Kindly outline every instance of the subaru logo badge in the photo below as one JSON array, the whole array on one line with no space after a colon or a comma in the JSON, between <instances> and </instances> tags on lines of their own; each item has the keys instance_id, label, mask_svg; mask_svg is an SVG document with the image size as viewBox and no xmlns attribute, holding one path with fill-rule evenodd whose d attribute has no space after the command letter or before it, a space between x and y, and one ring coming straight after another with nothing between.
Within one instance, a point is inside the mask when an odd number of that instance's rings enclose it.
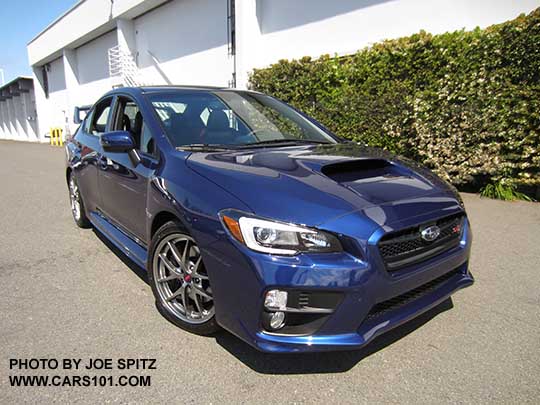
<instances>
[{"instance_id":1,"label":"subaru logo badge","mask_svg":"<svg viewBox=\"0 0 540 405\"><path fill-rule=\"evenodd\" d=\"M440 229L438 226L434 225L433 226L429 226L421 230L421 238L428 242L431 242L438 238L440 234Z\"/></svg>"}]
</instances>

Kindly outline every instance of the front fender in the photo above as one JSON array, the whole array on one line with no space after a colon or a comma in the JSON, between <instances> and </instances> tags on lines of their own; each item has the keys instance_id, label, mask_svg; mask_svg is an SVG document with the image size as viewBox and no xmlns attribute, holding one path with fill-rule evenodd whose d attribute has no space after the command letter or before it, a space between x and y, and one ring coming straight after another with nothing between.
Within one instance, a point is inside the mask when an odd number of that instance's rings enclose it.
<instances>
[{"instance_id":1,"label":"front fender","mask_svg":"<svg viewBox=\"0 0 540 405\"><path fill-rule=\"evenodd\" d=\"M227 191L192 170L185 164L185 160L180 157L173 157L175 163L169 162L167 166L174 168L152 177L149 184L146 219L147 223L147 240L150 241L152 236L152 225L156 216L163 212L169 212L179 219L201 248L212 241L216 233L223 230L218 217L218 212L227 208L234 208L248 212L252 212L243 202Z\"/></svg>"}]
</instances>

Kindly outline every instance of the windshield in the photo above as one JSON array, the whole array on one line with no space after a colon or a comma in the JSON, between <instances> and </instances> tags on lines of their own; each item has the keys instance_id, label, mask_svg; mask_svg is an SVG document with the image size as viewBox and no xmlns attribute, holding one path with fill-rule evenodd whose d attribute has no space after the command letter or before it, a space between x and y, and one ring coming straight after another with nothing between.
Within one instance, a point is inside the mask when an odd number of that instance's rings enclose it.
<instances>
[{"instance_id":1,"label":"windshield","mask_svg":"<svg viewBox=\"0 0 540 405\"><path fill-rule=\"evenodd\" d=\"M172 144L176 147L192 145L209 145L237 147L246 145L282 143L338 143L335 139L313 124L289 106L271 97L254 93L227 91L201 92L187 92L153 94L149 96L152 105L161 121Z\"/></svg>"}]
</instances>

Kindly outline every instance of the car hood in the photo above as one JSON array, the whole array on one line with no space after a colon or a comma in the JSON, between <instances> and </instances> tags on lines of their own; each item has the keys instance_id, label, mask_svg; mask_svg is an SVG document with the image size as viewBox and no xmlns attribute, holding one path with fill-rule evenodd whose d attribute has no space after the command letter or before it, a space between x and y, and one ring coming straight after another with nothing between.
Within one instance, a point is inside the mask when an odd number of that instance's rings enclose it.
<instances>
[{"instance_id":1,"label":"car hood","mask_svg":"<svg viewBox=\"0 0 540 405\"><path fill-rule=\"evenodd\" d=\"M313 226L317 226L341 216L357 212L379 225L390 229L403 220L435 211L460 209L459 198L449 186L428 170L415 163L382 150L353 143L331 145L317 145L269 148L206 153L202 152L192 153L186 162L190 168L236 196L248 205L256 214L264 217Z\"/></svg>"}]
</instances>

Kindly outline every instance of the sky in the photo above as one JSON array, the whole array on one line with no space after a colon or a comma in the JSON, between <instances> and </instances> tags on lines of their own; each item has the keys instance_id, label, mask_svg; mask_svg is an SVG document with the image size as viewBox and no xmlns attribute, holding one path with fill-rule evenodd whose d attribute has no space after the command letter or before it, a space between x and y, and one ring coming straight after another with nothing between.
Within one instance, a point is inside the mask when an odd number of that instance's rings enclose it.
<instances>
[{"instance_id":1,"label":"sky","mask_svg":"<svg viewBox=\"0 0 540 405\"><path fill-rule=\"evenodd\" d=\"M28 42L40 32L49 24L79 0L0 0L0 69L4 70L5 83L19 76L26 76L31 75L31 70L29 66L26 46Z\"/></svg>"}]
</instances>

